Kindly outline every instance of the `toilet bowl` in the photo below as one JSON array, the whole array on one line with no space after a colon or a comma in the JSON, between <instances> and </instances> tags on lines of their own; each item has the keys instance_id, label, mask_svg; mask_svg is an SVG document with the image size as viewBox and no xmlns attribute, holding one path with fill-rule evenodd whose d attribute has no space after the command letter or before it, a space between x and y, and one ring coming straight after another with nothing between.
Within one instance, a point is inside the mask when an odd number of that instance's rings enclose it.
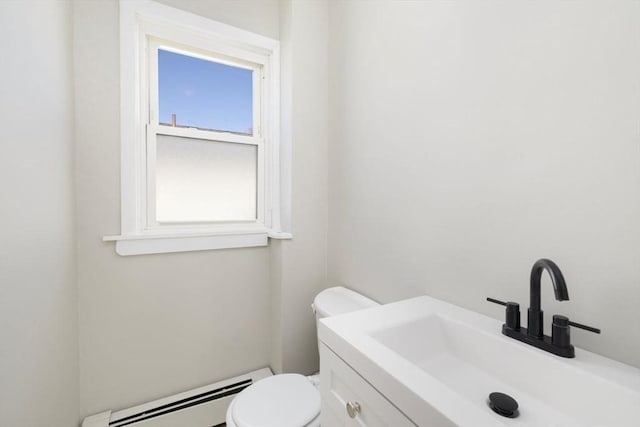
<instances>
[{"instance_id":1,"label":"toilet bowl","mask_svg":"<svg viewBox=\"0 0 640 427\"><path fill-rule=\"evenodd\" d=\"M282 374L266 378L257 382L240 393L231 403L227 412L227 427L267 427L319 427L320 399L320 394L317 388L304 376L297 374Z\"/></svg>"},{"instance_id":2,"label":"toilet bowl","mask_svg":"<svg viewBox=\"0 0 640 427\"><path fill-rule=\"evenodd\" d=\"M233 399L227 411L226 418L227 427L320 427L320 396L318 376L308 377L297 374L279 374L261 380L242 391ZM354 311L379 305L377 303L355 292L343 287L333 287L320 292L314 300L312 307L316 317L316 321L322 318Z\"/></svg>"}]
</instances>

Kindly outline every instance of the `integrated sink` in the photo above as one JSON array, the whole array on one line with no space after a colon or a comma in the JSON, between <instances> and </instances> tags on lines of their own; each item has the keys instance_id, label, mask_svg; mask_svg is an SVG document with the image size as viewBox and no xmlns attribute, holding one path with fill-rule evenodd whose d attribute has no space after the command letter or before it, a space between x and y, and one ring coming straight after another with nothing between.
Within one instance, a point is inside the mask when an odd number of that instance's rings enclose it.
<instances>
[{"instance_id":1,"label":"integrated sink","mask_svg":"<svg viewBox=\"0 0 640 427\"><path fill-rule=\"evenodd\" d=\"M339 355L418 425L457 425L480 426L504 425L541 426L637 426L640 421L640 370L577 348L575 359L561 358L504 336L500 332L502 322L429 297L420 297L324 320L320 332L320 339ZM489 409L488 396L493 392L503 393L515 399L519 406L516 418L506 418Z\"/></svg>"},{"instance_id":2,"label":"integrated sink","mask_svg":"<svg viewBox=\"0 0 640 427\"><path fill-rule=\"evenodd\" d=\"M490 392L503 392L517 399L520 406L519 424L544 426L619 425L623 421L616 417L622 412L609 408L625 408L629 411L635 411L640 420L640 408L637 394L629 393L622 387L568 366L546 355L516 346L510 341L440 315L435 314L373 333L371 337L398 354L476 406L483 407Z\"/></svg>"}]
</instances>

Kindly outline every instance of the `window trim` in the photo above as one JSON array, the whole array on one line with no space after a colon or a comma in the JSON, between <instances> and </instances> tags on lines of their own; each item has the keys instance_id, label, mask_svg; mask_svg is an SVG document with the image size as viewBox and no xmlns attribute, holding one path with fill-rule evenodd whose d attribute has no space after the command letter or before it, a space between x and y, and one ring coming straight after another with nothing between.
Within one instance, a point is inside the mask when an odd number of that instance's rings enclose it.
<instances>
[{"instance_id":1,"label":"window trim","mask_svg":"<svg viewBox=\"0 0 640 427\"><path fill-rule=\"evenodd\" d=\"M280 49L278 41L148 0L120 0L121 155L121 235L103 237L103 241L116 241L116 251L121 255L128 255L258 246L268 245L268 238L289 239L292 235L281 228L281 206L291 206L280 201L280 177L282 173L280 161L280 93L279 74ZM259 137L264 147L257 152L262 156L262 179L257 179L264 202L257 217L263 221L196 224L147 227L147 132L160 129L162 134L181 133L180 129L149 122L157 128L147 129L148 92L147 79L139 77L149 75L146 66L148 53L144 49L148 37L171 41L172 45L195 46L195 52L204 45L216 54L262 65L263 72L260 99L261 129L254 129L253 142ZM224 133L223 143L230 137L237 143L248 142L243 136ZM188 129L190 135L204 132L209 140L216 132Z\"/></svg>"}]
</instances>

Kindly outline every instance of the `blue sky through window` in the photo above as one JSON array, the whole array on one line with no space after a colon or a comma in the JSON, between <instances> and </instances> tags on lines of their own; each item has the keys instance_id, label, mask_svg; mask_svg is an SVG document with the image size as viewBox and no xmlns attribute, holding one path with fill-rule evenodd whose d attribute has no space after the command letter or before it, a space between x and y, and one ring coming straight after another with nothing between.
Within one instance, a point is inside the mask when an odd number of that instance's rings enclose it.
<instances>
[{"instance_id":1,"label":"blue sky through window","mask_svg":"<svg viewBox=\"0 0 640 427\"><path fill-rule=\"evenodd\" d=\"M252 134L253 103L252 84L252 70L244 69L158 49L159 123L172 124L172 114L176 114L176 125L185 126L248 134Z\"/></svg>"}]
</instances>

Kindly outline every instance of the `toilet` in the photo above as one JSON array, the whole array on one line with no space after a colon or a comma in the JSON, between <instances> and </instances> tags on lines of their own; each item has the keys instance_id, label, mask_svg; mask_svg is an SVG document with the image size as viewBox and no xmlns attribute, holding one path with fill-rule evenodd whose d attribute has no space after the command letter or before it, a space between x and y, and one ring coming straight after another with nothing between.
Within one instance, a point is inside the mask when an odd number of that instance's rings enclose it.
<instances>
[{"instance_id":1,"label":"toilet","mask_svg":"<svg viewBox=\"0 0 640 427\"><path fill-rule=\"evenodd\" d=\"M226 427L320 427L320 404L319 375L308 377L298 374L279 374L261 380L242 391L231 402L226 414ZM312 308L316 316L316 320L327 317L359 310L379 305L379 304L362 295L343 287L334 287L322 291L315 297Z\"/></svg>"}]
</instances>

